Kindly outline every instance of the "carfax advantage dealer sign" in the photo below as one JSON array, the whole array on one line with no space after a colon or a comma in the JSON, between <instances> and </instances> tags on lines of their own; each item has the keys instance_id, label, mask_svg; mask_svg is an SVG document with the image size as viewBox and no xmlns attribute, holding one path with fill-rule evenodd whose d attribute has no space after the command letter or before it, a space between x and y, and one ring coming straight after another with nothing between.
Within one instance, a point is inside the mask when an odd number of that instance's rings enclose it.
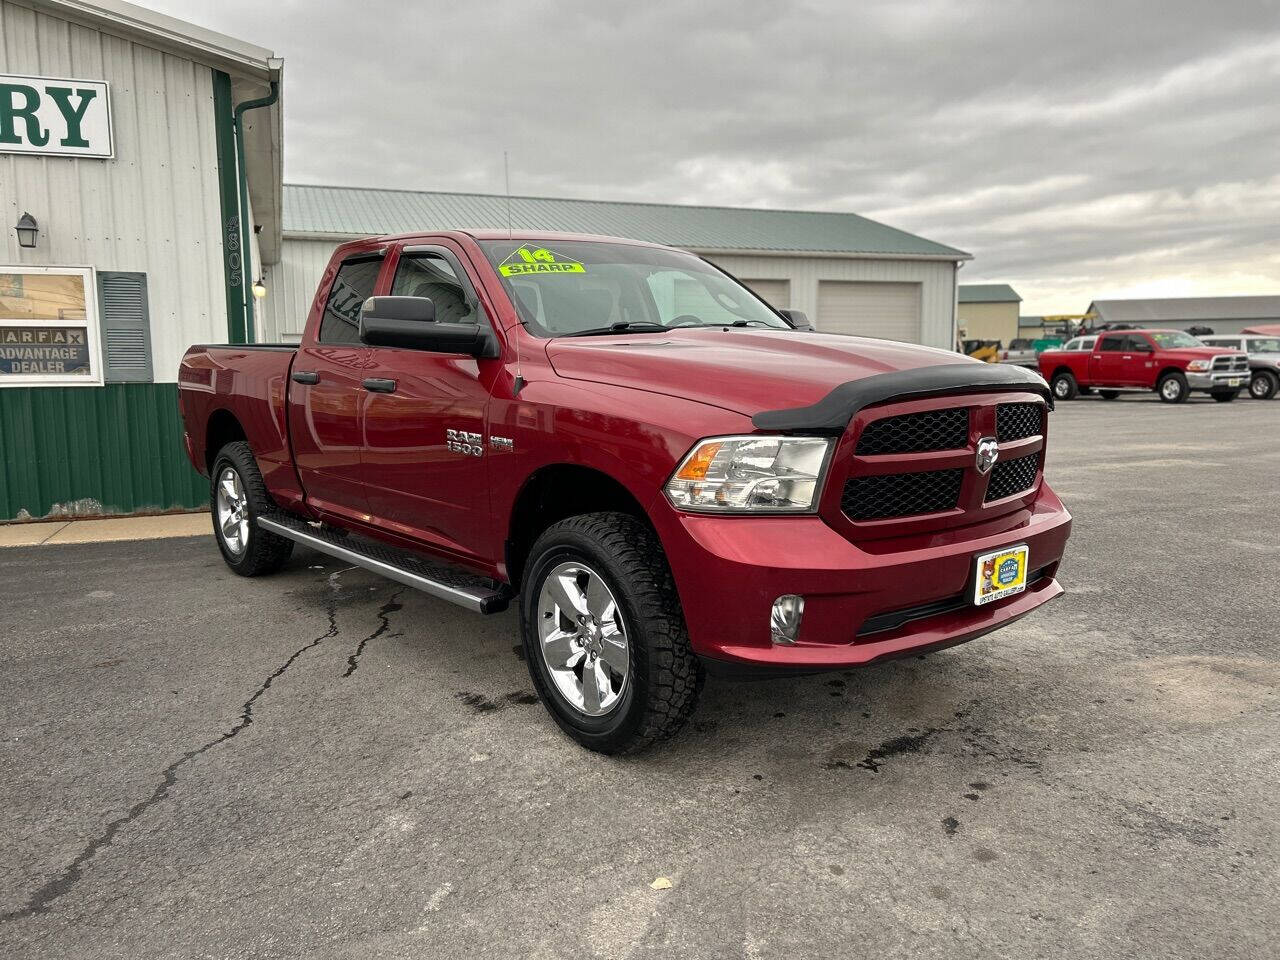
<instances>
[{"instance_id":1,"label":"carfax advantage dealer sign","mask_svg":"<svg viewBox=\"0 0 1280 960\"><path fill-rule=\"evenodd\" d=\"M0 74L0 153L11 153L98 158L114 157L108 83L101 81L53 78Z\"/></svg>"}]
</instances>

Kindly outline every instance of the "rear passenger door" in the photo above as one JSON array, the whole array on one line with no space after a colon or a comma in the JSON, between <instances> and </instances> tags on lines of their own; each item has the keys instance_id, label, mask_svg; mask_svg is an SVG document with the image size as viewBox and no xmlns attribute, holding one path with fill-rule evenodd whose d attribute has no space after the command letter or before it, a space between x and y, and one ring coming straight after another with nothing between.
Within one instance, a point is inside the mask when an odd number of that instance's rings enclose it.
<instances>
[{"instance_id":1,"label":"rear passenger door","mask_svg":"<svg viewBox=\"0 0 1280 960\"><path fill-rule=\"evenodd\" d=\"M1125 356L1128 338L1125 334L1118 333L1101 335L1092 358L1091 380L1094 384L1109 386L1117 386L1125 384Z\"/></svg>"},{"instance_id":2,"label":"rear passenger door","mask_svg":"<svg viewBox=\"0 0 1280 960\"><path fill-rule=\"evenodd\" d=\"M310 322L293 364L289 389L289 418L295 461L307 500L313 508L343 519L363 520L368 511L362 468L362 407L366 393L363 383L370 350L359 341L359 310L365 299L375 293L384 261L383 253L365 253L346 258L320 285L329 284L324 293L324 305L318 322Z\"/></svg>"},{"instance_id":3,"label":"rear passenger door","mask_svg":"<svg viewBox=\"0 0 1280 960\"><path fill-rule=\"evenodd\" d=\"M365 392L363 403L364 443L364 478L372 524L386 531L465 558L480 556L489 516L487 465L491 450L485 426L491 387L503 361L407 348L372 346L366 376L376 387ZM489 324L489 318L480 304L460 251L442 242L403 247L392 265L391 295L428 297L434 303L437 322Z\"/></svg>"}]
</instances>

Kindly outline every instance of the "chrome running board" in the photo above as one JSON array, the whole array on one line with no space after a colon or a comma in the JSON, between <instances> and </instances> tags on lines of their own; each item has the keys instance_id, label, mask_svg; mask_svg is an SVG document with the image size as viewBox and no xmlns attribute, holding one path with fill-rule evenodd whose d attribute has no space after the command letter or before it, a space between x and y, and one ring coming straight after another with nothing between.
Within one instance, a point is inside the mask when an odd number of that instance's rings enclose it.
<instances>
[{"instance_id":1,"label":"chrome running board","mask_svg":"<svg viewBox=\"0 0 1280 960\"><path fill-rule=\"evenodd\" d=\"M486 614L499 612L507 608L510 598L509 589L498 582L453 566L352 534L343 535L312 525L304 520L283 514L256 517L256 524L262 529L287 538L317 551L358 566L437 598L451 602L475 612Z\"/></svg>"}]
</instances>

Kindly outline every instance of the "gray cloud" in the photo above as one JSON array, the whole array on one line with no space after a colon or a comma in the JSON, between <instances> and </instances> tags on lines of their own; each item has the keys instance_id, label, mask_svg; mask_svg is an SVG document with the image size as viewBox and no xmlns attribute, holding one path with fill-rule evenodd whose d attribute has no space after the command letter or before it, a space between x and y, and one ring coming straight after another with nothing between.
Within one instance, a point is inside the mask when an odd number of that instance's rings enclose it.
<instances>
[{"instance_id":1,"label":"gray cloud","mask_svg":"<svg viewBox=\"0 0 1280 960\"><path fill-rule=\"evenodd\" d=\"M1280 5L1274 2L1046 2L668 3L573 2L365 3L149 0L165 12L271 47L286 58L286 178L298 182L502 192L502 150L511 150L514 193L855 211L976 253L964 279L1010 281L1023 293L1025 312L1078 312L1096 295L1276 292L1280 287Z\"/></svg>"}]
</instances>

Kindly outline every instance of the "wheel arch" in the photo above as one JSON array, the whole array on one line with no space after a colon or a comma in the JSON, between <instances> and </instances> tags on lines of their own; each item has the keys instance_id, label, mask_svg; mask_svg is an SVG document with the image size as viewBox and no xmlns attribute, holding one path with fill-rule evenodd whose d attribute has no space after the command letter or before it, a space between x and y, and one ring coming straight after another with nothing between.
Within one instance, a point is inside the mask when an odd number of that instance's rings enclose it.
<instances>
[{"instance_id":1,"label":"wheel arch","mask_svg":"<svg viewBox=\"0 0 1280 960\"><path fill-rule=\"evenodd\" d=\"M224 408L220 408L209 415L205 435L204 461L207 474L212 472L213 463L218 453L226 444L237 441L249 442L247 435L237 417L230 411Z\"/></svg>"},{"instance_id":2,"label":"wheel arch","mask_svg":"<svg viewBox=\"0 0 1280 960\"><path fill-rule=\"evenodd\" d=\"M540 467L525 480L515 499L508 522L505 550L508 577L514 586L521 582L530 549L541 532L553 524L579 514L610 511L634 516L653 530L653 525L641 503L625 485L615 478L597 468L568 463L552 463Z\"/></svg>"}]
</instances>

